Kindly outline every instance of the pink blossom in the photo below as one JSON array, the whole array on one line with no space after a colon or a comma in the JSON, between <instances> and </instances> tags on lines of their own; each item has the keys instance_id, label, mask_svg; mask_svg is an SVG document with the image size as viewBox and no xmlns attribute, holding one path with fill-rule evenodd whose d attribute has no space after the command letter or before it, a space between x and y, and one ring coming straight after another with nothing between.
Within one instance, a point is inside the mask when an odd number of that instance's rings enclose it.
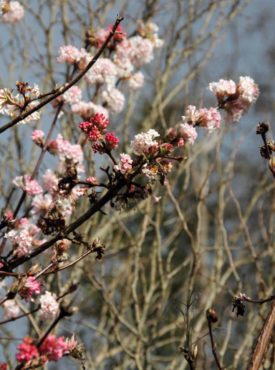
<instances>
[{"instance_id":1,"label":"pink blossom","mask_svg":"<svg viewBox=\"0 0 275 370\"><path fill-rule=\"evenodd\" d=\"M70 338L66 338L66 342L67 350L69 353L73 351L75 349L76 349L78 342L77 344L77 340L76 340L74 335L69 339Z\"/></svg>"},{"instance_id":2,"label":"pink blossom","mask_svg":"<svg viewBox=\"0 0 275 370\"><path fill-rule=\"evenodd\" d=\"M97 181L96 177L92 176L87 178L86 179L85 181L94 185L97 185L98 183L98 179Z\"/></svg>"},{"instance_id":3,"label":"pink blossom","mask_svg":"<svg viewBox=\"0 0 275 370\"><path fill-rule=\"evenodd\" d=\"M131 146L135 154L139 155L148 154L150 148L158 146L158 142L154 140L156 138L160 136L158 132L153 129L151 129L147 132L138 134L135 136L133 141L131 141Z\"/></svg>"},{"instance_id":4,"label":"pink blossom","mask_svg":"<svg viewBox=\"0 0 275 370\"><path fill-rule=\"evenodd\" d=\"M1 362L0 365L0 370L8 370L8 364L6 363Z\"/></svg>"},{"instance_id":5,"label":"pink blossom","mask_svg":"<svg viewBox=\"0 0 275 370\"><path fill-rule=\"evenodd\" d=\"M194 144L195 141L197 137L197 133L195 128L191 125L187 123L182 123L181 125L180 123L179 133L181 137L192 144Z\"/></svg>"},{"instance_id":6,"label":"pink blossom","mask_svg":"<svg viewBox=\"0 0 275 370\"><path fill-rule=\"evenodd\" d=\"M80 102L82 96L82 92L80 88L76 86L73 86L63 94L63 97L66 103L73 104Z\"/></svg>"},{"instance_id":7,"label":"pink blossom","mask_svg":"<svg viewBox=\"0 0 275 370\"><path fill-rule=\"evenodd\" d=\"M107 132L105 136L106 144L107 148L111 150L117 148L119 144L119 139L116 137L114 133L110 132L108 132L108 134Z\"/></svg>"},{"instance_id":8,"label":"pink blossom","mask_svg":"<svg viewBox=\"0 0 275 370\"><path fill-rule=\"evenodd\" d=\"M57 138L53 144L51 145L56 148L56 152L61 159L63 160L67 159L72 160L75 164L79 164L80 165L78 168L79 171L83 171L82 167L83 157L83 152L81 146L78 144L71 144L67 139L66 141L60 133L57 137Z\"/></svg>"},{"instance_id":9,"label":"pink blossom","mask_svg":"<svg viewBox=\"0 0 275 370\"><path fill-rule=\"evenodd\" d=\"M88 119L93 115L97 113L100 114L102 114L107 117L109 116L108 112L109 111L100 105L97 105L91 102L87 102L81 101L80 102L73 104L71 107L73 113L78 114L84 119Z\"/></svg>"},{"instance_id":10,"label":"pink blossom","mask_svg":"<svg viewBox=\"0 0 275 370\"><path fill-rule=\"evenodd\" d=\"M109 25L107 30L105 29L100 29L98 30L96 35L96 39L94 43L97 48L101 48L107 39L111 31L112 31L113 25ZM112 42L118 42L118 43L122 41L126 38L126 33L120 24L117 28L112 39ZM107 47L112 47L112 43L111 43L107 45L109 46Z\"/></svg>"},{"instance_id":11,"label":"pink blossom","mask_svg":"<svg viewBox=\"0 0 275 370\"><path fill-rule=\"evenodd\" d=\"M217 96L218 100L224 99L224 98L235 94L237 89L236 83L232 80L227 80L221 79L217 82L213 82L209 84L209 90L215 94Z\"/></svg>"},{"instance_id":12,"label":"pink blossom","mask_svg":"<svg viewBox=\"0 0 275 370\"><path fill-rule=\"evenodd\" d=\"M41 147L44 145L44 139L45 135L43 131L41 130L34 130L32 133L32 139L35 144Z\"/></svg>"},{"instance_id":13,"label":"pink blossom","mask_svg":"<svg viewBox=\"0 0 275 370\"><path fill-rule=\"evenodd\" d=\"M112 113L117 114L115 113L120 113L123 109L125 101L125 97L124 96L118 89L114 88L108 88L107 90L103 91L102 96L103 99Z\"/></svg>"},{"instance_id":14,"label":"pink blossom","mask_svg":"<svg viewBox=\"0 0 275 370\"><path fill-rule=\"evenodd\" d=\"M142 72L138 72L132 75L131 75L127 82L130 90L137 90L141 88L144 84L144 76Z\"/></svg>"},{"instance_id":15,"label":"pink blossom","mask_svg":"<svg viewBox=\"0 0 275 370\"><path fill-rule=\"evenodd\" d=\"M42 177L43 179L43 183L45 190L47 190L49 193L54 194L58 189L58 185L59 181L57 177L52 170L48 169L47 169L45 173Z\"/></svg>"},{"instance_id":16,"label":"pink blossom","mask_svg":"<svg viewBox=\"0 0 275 370\"><path fill-rule=\"evenodd\" d=\"M90 120L91 123L96 126L100 129L102 129L102 130L107 128L110 122L107 116L104 116L106 115L96 113L96 114L91 117Z\"/></svg>"},{"instance_id":17,"label":"pink blossom","mask_svg":"<svg viewBox=\"0 0 275 370\"><path fill-rule=\"evenodd\" d=\"M188 105L185 111L185 116L182 116L182 120L190 125L196 125L198 122L200 118L200 112L195 106L191 105Z\"/></svg>"},{"instance_id":18,"label":"pink blossom","mask_svg":"<svg viewBox=\"0 0 275 370\"><path fill-rule=\"evenodd\" d=\"M59 48L59 57L58 55L57 60L59 63L63 63L66 62L72 64L73 64L79 61L81 54L79 50L75 47L71 45L64 45Z\"/></svg>"},{"instance_id":19,"label":"pink blossom","mask_svg":"<svg viewBox=\"0 0 275 370\"><path fill-rule=\"evenodd\" d=\"M117 72L115 64L109 59L105 58L99 58L92 68L89 70L85 76L85 79L91 84L101 84L105 83L108 85L114 85Z\"/></svg>"},{"instance_id":20,"label":"pink blossom","mask_svg":"<svg viewBox=\"0 0 275 370\"><path fill-rule=\"evenodd\" d=\"M43 190L36 180L32 179L31 176L27 175L22 176L18 177L17 177L13 180L13 184L25 191L28 195L33 196L39 194L43 192Z\"/></svg>"},{"instance_id":21,"label":"pink blossom","mask_svg":"<svg viewBox=\"0 0 275 370\"><path fill-rule=\"evenodd\" d=\"M121 153L120 156L120 163L119 165L115 165L114 168L117 171L123 174L129 173L132 169L132 165L133 161L129 155L127 154Z\"/></svg>"},{"instance_id":22,"label":"pink blossom","mask_svg":"<svg viewBox=\"0 0 275 370\"><path fill-rule=\"evenodd\" d=\"M23 340L23 342L17 346L18 352L16 355L16 358L18 362L22 363L27 362L34 359L39 357L39 353L37 348L36 347L33 343L31 338L27 337L26 336Z\"/></svg>"},{"instance_id":23,"label":"pink blossom","mask_svg":"<svg viewBox=\"0 0 275 370\"><path fill-rule=\"evenodd\" d=\"M134 66L139 67L152 61L153 59L153 51L154 47L151 41L142 37L138 35L129 39L130 47L130 59Z\"/></svg>"},{"instance_id":24,"label":"pink blossom","mask_svg":"<svg viewBox=\"0 0 275 370\"><path fill-rule=\"evenodd\" d=\"M1 1L0 8L2 12L2 19L4 23L15 23L21 20L24 16L24 8L22 7L18 1Z\"/></svg>"},{"instance_id":25,"label":"pink blossom","mask_svg":"<svg viewBox=\"0 0 275 370\"><path fill-rule=\"evenodd\" d=\"M155 165L151 166L146 163L147 164L144 164L142 168L142 172L150 181L154 181L157 177L158 173L158 167Z\"/></svg>"},{"instance_id":26,"label":"pink blossom","mask_svg":"<svg viewBox=\"0 0 275 370\"><path fill-rule=\"evenodd\" d=\"M56 338L55 335L49 335L42 344L40 348L40 352L41 354L46 356L49 361L58 361L67 351L67 345L63 337Z\"/></svg>"},{"instance_id":27,"label":"pink blossom","mask_svg":"<svg viewBox=\"0 0 275 370\"><path fill-rule=\"evenodd\" d=\"M45 214L50 208L53 201L52 196L49 194L44 194L46 195L41 194L36 196L32 199L32 206L33 208L32 213L36 214L41 213Z\"/></svg>"},{"instance_id":28,"label":"pink blossom","mask_svg":"<svg viewBox=\"0 0 275 370\"><path fill-rule=\"evenodd\" d=\"M8 300L3 303L4 312L4 318L7 319L13 318L19 316L20 312L20 308L19 307L16 303L15 300Z\"/></svg>"},{"instance_id":29,"label":"pink blossom","mask_svg":"<svg viewBox=\"0 0 275 370\"><path fill-rule=\"evenodd\" d=\"M24 285L19 292L20 296L26 300L27 301L31 300L32 296L40 294L40 284L36 279L34 276L29 276L26 280L24 284Z\"/></svg>"},{"instance_id":30,"label":"pink blossom","mask_svg":"<svg viewBox=\"0 0 275 370\"><path fill-rule=\"evenodd\" d=\"M221 124L221 116L219 112L216 108L212 108L206 109L207 108L203 108L198 110L200 115L199 120L199 125L203 127L206 127L209 131L213 131L215 129L219 128Z\"/></svg>"},{"instance_id":31,"label":"pink blossom","mask_svg":"<svg viewBox=\"0 0 275 370\"><path fill-rule=\"evenodd\" d=\"M59 310L59 305L56 299L56 295L47 291L42 295L40 297L40 302L41 308L40 310L41 314L41 318L46 320L47 319L52 319L55 317Z\"/></svg>"},{"instance_id":32,"label":"pink blossom","mask_svg":"<svg viewBox=\"0 0 275 370\"><path fill-rule=\"evenodd\" d=\"M244 77L242 76L239 78L238 91L242 100L246 101L250 104L254 103L257 99L259 95L259 89L252 78L251 78L247 76Z\"/></svg>"},{"instance_id":33,"label":"pink blossom","mask_svg":"<svg viewBox=\"0 0 275 370\"><path fill-rule=\"evenodd\" d=\"M141 36L150 40L155 48L159 48L162 47L163 43L163 40L158 37L158 32L159 28L155 23L148 21L150 22L145 23L141 20L139 20L138 23L138 28L137 30L138 32Z\"/></svg>"}]
</instances>

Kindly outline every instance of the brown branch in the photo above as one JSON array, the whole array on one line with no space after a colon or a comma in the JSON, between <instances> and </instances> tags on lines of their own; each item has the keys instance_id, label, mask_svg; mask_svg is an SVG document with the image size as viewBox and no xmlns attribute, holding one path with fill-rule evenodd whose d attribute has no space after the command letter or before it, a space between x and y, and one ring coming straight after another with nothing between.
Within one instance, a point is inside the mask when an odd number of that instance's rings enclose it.
<instances>
[{"instance_id":1,"label":"brown branch","mask_svg":"<svg viewBox=\"0 0 275 370\"><path fill-rule=\"evenodd\" d=\"M217 367L219 370L223 370L223 368L220 363L216 349L216 342L215 344L212 328L212 324L218 321L217 315L215 310L211 308L206 311L206 315L208 323L209 335L210 336L212 352L216 363Z\"/></svg>"},{"instance_id":2,"label":"brown branch","mask_svg":"<svg viewBox=\"0 0 275 370\"><path fill-rule=\"evenodd\" d=\"M275 302L273 302L272 307L265 321L262 329L257 340L256 346L255 347L252 353L248 368L246 369L251 370L257 370L260 368L264 355L266 351L273 332L275 327Z\"/></svg>"}]
</instances>

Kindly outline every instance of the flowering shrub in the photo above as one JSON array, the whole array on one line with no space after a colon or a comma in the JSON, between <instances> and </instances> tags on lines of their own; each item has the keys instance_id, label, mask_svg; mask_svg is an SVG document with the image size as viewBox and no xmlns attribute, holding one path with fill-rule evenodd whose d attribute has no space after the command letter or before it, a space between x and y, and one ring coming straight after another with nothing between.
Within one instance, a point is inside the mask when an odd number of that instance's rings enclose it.
<instances>
[{"instance_id":1,"label":"flowering shrub","mask_svg":"<svg viewBox=\"0 0 275 370\"><path fill-rule=\"evenodd\" d=\"M70 338L53 334L61 321L71 316L76 312L73 295L80 280L77 270L70 278L66 273L73 265L80 265L89 255L94 254L97 261L105 254L105 245L98 237L95 225L93 240L85 235L83 225L96 214L106 215L104 207L108 204L119 211L137 208L143 199L150 198L157 204L163 198L156 195L158 184L166 187L174 205L176 201L169 187L169 178L187 159L192 146L196 147L199 129L208 138L224 125L239 121L257 99L261 90L251 77L241 76L238 83L223 79L209 84L209 89L217 101L217 106L205 107L187 106L181 118L176 119L170 127L141 129L137 134L132 129L129 133L130 140L122 147L122 132L112 123L126 107L132 95L142 90L147 81L144 66L154 61L154 57L166 42L159 37L159 27L151 20L138 21L134 32L128 34L121 24L122 18L118 17L115 23L104 28L86 30L85 47L80 48L68 43L59 47L56 61L69 71L64 85L54 87L52 91L41 94L39 86L20 81L16 83L16 91L5 87L0 89L0 113L13 119L0 129L1 133L15 126L40 120L40 110L51 103L55 115L51 125L43 130L35 123L29 138L41 153L33 172L21 173L13 179L14 190L21 194L17 205L11 206L8 201L4 208L0 228L2 232L2 251L0 275L15 280L6 284L1 302L4 313L3 324L25 317L31 317L36 334L22 338L16 353L17 369L39 368L50 361L57 362L67 355L84 362L84 348L74 336ZM24 8L16 1L1 1L3 23L18 23L24 16ZM93 275L91 279L111 308L112 319L117 320L124 325L126 330L137 336L141 334L123 319L109 299L110 292ZM68 114L76 124L73 129L77 134L69 139L55 127L62 114ZM156 254L159 265L150 272L152 281L156 279L154 275L159 268L162 285L152 289L151 295L165 288L165 282L160 250ZM197 271L195 241L180 209L176 206L180 221L191 241L194 260L193 269ZM135 279L131 286L134 292L137 323L145 321L141 314L135 283L146 272L135 271ZM274 149L271 141L266 143L265 154L273 170L272 153ZM178 272L168 270L174 254L168 254L165 275L172 276ZM206 314L211 333L211 324L218 320L211 310ZM188 363L193 361L195 354L183 349ZM149 223L153 229L157 225L149 216L144 221L145 228ZM168 242L158 229L157 236L159 244ZM41 165L45 155L49 158L50 168ZM64 269L66 278L62 285L58 277ZM157 295L154 310L160 310ZM94 168L89 168L87 158L94 163ZM133 232L129 229L126 236L131 240ZM0 368L8 369L8 363L1 363ZM149 292L151 288L145 284L142 289ZM120 342L120 334L115 332L116 340ZM138 251L135 257L137 261L141 256ZM139 369L143 368L143 364L138 364ZM23 204L26 210L22 214Z\"/></svg>"}]
</instances>

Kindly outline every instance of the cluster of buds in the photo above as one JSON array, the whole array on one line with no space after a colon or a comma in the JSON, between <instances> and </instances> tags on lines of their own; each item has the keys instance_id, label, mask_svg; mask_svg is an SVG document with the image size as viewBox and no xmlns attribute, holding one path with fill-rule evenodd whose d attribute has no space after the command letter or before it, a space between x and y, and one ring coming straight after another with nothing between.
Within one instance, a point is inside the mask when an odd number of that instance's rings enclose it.
<instances>
[{"instance_id":1,"label":"cluster of buds","mask_svg":"<svg viewBox=\"0 0 275 370\"><path fill-rule=\"evenodd\" d=\"M260 151L261 156L267 160L268 160L269 169L275 178L275 153L274 155L275 149L275 141L266 137L267 134L269 130L269 125L263 122L258 124L256 131L257 134L261 136L264 144L261 146Z\"/></svg>"},{"instance_id":2,"label":"cluster of buds","mask_svg":"<svg viewBox=\"0 0 275 370\"><path fill-rule=\"evenodd\" d=\"M108 152L118 147L119 140L113 133L106 130L109 124L108 118L102 114L96 114L91 117L89 121L81 122L79 125L80 129L86 134L88 140L92 143L92 147L95 152L99 152L100 154Z\"/></svg>"}]
</instances>

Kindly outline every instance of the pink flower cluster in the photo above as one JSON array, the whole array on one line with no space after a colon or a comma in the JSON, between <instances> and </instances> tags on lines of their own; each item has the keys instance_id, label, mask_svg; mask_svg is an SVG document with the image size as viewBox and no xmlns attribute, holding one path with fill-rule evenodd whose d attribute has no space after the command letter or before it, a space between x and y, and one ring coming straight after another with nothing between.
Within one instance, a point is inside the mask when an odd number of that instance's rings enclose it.
<instances>
[{"instance_id":1,"label":"pink flower cluster","mask_svg":"<svg viewBox=\"0 0 275 370\"><path fill-rule=\"evenodd\" d=\"M109 124L109 119L102 114L96 114L91 117L89 121L81 122L79 125L80 129L86 134L88 139L92 142L92 146L93 150L97 152L102 153L106 152L106 150L111 150L117 148L119 143L119 139L111 132L107 132L106 129Z\"/></svg>"},{"instance_id":2,"label":"pink flower cluster","mask_svg":"<svg viewBox=\"0 0 275 370\"><path fill-rule=\"evenodd\" d=\"M31 361L36 360L37 363L44 364L49 361L57 361L61 359L65 354L69 354L72 350L76 348L77 344L76 340L74 338L67 340L63 337L57 337L54 335L49 335L42 344L39 348L34 344L32 339L28 337L24 338L22 343L17 346L18 351L16 355L16 358L19 363L31 365Z\"/></svg>"},{"instance_id":3,"label":"pink flower cluster","mask_svg":"<svg viewBox=\"0 0 275 370\"><path fill-rule=\"evenodd\" d=\"M39 194L40 194L44 191L43 190L36 180L31 178L31 176L27 175L23 175L25 176L19 176L15 178L14 177L13 184L16 186L20 188L25 191L28 195L33 196Z\"/></svg>"},{"instance_id":4,"label":"pink flower cluster","mask_svg":"<svg viewBox=\"0 0 275 370\"><path fill-rule=\"evenodd\" d=\"M242 116L257 99L259 95L259 89L257 85L251 77L245 76L240 76L238 84L231 80L225 80L221 79L217 82L213 82L209 84L209 90L214 93L218 101L219 107L227 112L230 120L235 121L239 121Z\"/></svg>"},{"instance_id":5,"label":"pink flower cluster","mask_svg":"<svg viewBox=\"0 0 275 370\"><path fill-rule=\"evenodd\" d=\"M59 305L56 299L56 295L47 291L42 295L40 297L40 303L41 307L40 312L41 319L52 319L55 317L59 310Z\"/></svg>"},{"instance_id":6,"label":"pink flower cluster","mask_svg":"<svg viewBox=\"0 0 275 370\"><path fill-rule=\"evenodd\" d=\"M40 287L40 282L33 276L29 276L24 282L24 284L22 288L21 288L19 292L20 296L26 300L26 301L30 301L32 299L33 295L39 295L41 290Z\"/></svg>"},{"instance_id":7,"label":"pink flower cluster","mask_svg":"<svg viewBox=\"0 0 275 370\"><path fill-rule=\"evenodd\" d=\"M41 243L36 237L41 232L40 228L33 224L26 218L22 218L13 223L13 229L5 233L5 238L11 242L15 255L20 256L24 255L28 255L33 248L37 246Z\"/></svg>"},{"instance_id":8,"label":"pink flower cluster","mask_svg":"<svg viewBox=\"0 0 275 370\"><path fill-rule=\"evenodd\" d=\"M24 16L24 9L18 1L5 1L5 0L0 2L0 8L2 15L2 21L5 23L10 23L12 24L17 22L21 20Z\"/></svg>"},{"instance_id":9,"label":"pink flower cluster","mask_svg":"<svg viewBox=\"0 0 275 370\"><path fill-rule=\"evenodd\" d=\"M158 142L154 139L160 136L158 132L154 129L150 129L148 132L142 133L135 135L134 139L130 144L132 149L136 155L148 155L150 151L154 150L158 146Z\"/></svg>"},{"instance_id":10,"label":"pink flower cluster","mask_svg":"<svg viewBox=\"0 0 275 370\"><path fill-rule=\"evenodd\" d=\"M133 161L129 155L124 153L121 153L120 156L120 162L119 164L114 166L114 169L124 175L128 173L132 170L132 165Z\"/></svg>"},{"instance_id":11,"label":"pink flower cluster","mask_svg":"<svg viewBox=\"0 0 275 370\"><path fill-rule=\"evenodd\" d=\"M97 100L97 104L82 101L80 92L74 101L68 95L64 94L65 101L71 104L71 108L73 112L79 114L83 119L87 119L97 113L108 116L108 111L113 114L117 114L121 112L125 105L125 95L117 88L118 83L127 85L130 90L138 90L144 85L144 74L136 69L152 61L154 54L154 50L162 46L162 41L157 36L158 28L155 24L150 22L146 23L139 22L138 31L137 35L127 38L126 34L121 26L118 27L111 42L108 45L108 58L104 56L99 58L91 69L86 73L84 78L90 85L95 86ZM79 69L83 69L92 56L83 49L79 50L70 44L60 47L57 61L61 63L65 62L76 65ZM90 36L90 44L96 48L100 48L106 40L109 35L112 25L106 29L101 29L96 33Z\"/></svg>"}]
</instances>

